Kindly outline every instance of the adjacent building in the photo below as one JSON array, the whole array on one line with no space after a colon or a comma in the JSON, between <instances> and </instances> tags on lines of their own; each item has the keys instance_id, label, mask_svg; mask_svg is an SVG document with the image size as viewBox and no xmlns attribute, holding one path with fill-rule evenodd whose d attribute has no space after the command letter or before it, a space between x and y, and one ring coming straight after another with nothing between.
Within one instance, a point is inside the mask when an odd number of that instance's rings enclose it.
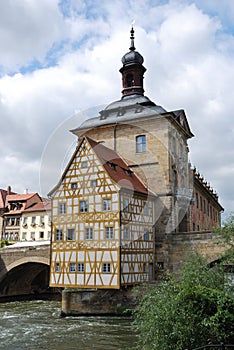
<instances>
[{"instance_id":1,"label":"adjacent building","mask_svg":"<svg viewBox=\"0 0 234 350\"><path fill-rule=\"evenodd\" d=\"M0 190L1 196L1 214L0 218L1 230L1 239L5 239L11 241L25 241L46 240L50 240L51 224L51 204L49 199L41 198L38 193L31 193L17 194L11 191L10 185L7 191L3 190Z\"/></svg>"}]
</instances>

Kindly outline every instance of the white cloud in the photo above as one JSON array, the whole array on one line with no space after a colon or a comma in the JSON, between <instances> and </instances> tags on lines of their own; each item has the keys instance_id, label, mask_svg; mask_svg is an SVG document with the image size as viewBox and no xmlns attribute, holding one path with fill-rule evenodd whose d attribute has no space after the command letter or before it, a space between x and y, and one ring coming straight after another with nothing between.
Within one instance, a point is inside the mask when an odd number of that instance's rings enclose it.
<instances>
[{"instance_id":1,"label":"white cloud","mask_svg":"<svg viewBox=\"0 0 234 350\"><path fill-rule=\"evenodd\" d=\"M60 13L59 1L50 1L22 0L0 4L0 39L2 74L0 81L0 114L3 121L0 133L1 169L0 187L12 186L13 190L22 191L21 185L39 192L38 175L38 165L46 142L60 124L68 130L73 122L75 127L79 125L82 118L70 118L76 109L80 110L119 99L121 94L121 76L118 71L121 66L121 57L127 52L130 43L129 31L132 20L135 19L136 38L135 42L137 49L144 57L147 70L145 77L145 93L154 101L169 110L184 108L195 137L190 143L191 160L218 191L222 204L230 210L234 210L234 189L230 189L233 172L226 170L234 168L234 151L232 111L232 86L234 78L233 58L234 54L234 39L232 34L226 30L223 9L228 7L228 2L217 2L218 6L214 17L208 11L211 3L206 1L206 9L200 1L176 0L164 4L154 5L148 1L140 2L129 0L111 2L103 1L97 6L95 1L66 1ZM30 64L35 59L42 62L43 69L34 68L31 72L7 74ZM69 141L72 145L75 139L71 134ZM9 167L9 155L13 163ZM52 64L54 56L56 64Z\"/></svg>"}]
</instances>

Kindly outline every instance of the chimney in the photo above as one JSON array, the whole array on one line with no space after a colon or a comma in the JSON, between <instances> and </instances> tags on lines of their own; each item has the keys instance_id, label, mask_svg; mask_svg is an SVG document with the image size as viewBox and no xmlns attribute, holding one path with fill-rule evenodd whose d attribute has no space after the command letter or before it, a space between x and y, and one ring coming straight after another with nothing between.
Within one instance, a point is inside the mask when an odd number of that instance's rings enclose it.
<instances>
[{"instance_id":1,"label":"chimney","mask_svg":"<svg viewBox=\"0 0 234 350\"><path fill-rule=\"evenodd\" d=\"M28 194L28 190L27 187L24 191L24 194Z\"/></svg>"},{"instance_id":2,"label":"chimney","mask_svg":"<svg viewBox=\"0 0 234 350\"><path fill-rule=\"evenodd\" d=\"M10 195L11 193L11 186L8 186L7 190L7 194Z\"/></svg>"}]
</instances>

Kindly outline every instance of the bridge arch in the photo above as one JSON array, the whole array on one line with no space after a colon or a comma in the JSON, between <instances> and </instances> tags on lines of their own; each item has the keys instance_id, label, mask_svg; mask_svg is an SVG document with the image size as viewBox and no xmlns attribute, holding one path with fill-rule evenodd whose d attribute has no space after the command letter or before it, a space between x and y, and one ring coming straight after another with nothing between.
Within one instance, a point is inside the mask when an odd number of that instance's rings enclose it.
<instances>
[{"instance_id":1,"label":"bridge arch","mask_svg":"<svg viewBox=\"0 0 234 350\"><path fill-rule=\"evenodd\" d=\"M35 294L47 292L49 291L49 280L50 258L50 246L48 245L37 247L15 247L3 248L0 252L0 297L16 296L28 294Z\"/></svg>"},{"instance_id":2,"label":"bridge arch","mask_svg":"<svg viewBox=\"0 0 234 350\"><path fill-rule=\"evenodd\" d=\"M18 266L29 263L33 263L44 264L49 266L50 264L50 259L46 257L40 257L32 256L30 257L25 257L18 259L15 261L14 261L8 265L6 265L6 268L7 272L8 272L13 269L17 267Z\"/></svg>"}]
</instances>

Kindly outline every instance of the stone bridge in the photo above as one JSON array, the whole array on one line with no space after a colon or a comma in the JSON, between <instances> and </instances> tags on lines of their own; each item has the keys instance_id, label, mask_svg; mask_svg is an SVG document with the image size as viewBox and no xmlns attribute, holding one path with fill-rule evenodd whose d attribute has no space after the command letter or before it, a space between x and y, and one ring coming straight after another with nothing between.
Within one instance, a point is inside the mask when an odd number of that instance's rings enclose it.
<instances>
[{"instance_id":1,"label":"stone bridge","mask_svg":"<svg viewBox=\"0 0 234 350\"><path fill-rule=\"evenodd\" d=\"M19 242L11 246L9 246L0 249L0 297L42 293L48 291L49 283L50 250L50 241L45 242Z\"/></svg>"},{"instance_id":2,"label":"stone bridge","mask_svg":"<svg viewBox=\"0 0 234 350\"><path fill-rule=\"evenodd\" d=\"M50 250L50 241L46 242L19 242L11 246L0 249L0 297L42 293L49 291ZM156 248L156 256L158 246L163 250L164 254L157 258L159 262L161 258L172 271L177 271L188 252L195 250L208 257L210 262L218 259L225 249L223 245L217 244L217 237L214 233L208 232L194 232L190 233L170 234L164 239L160 246L160 238L158 237Z\"/></svg>"}]
</instances>

